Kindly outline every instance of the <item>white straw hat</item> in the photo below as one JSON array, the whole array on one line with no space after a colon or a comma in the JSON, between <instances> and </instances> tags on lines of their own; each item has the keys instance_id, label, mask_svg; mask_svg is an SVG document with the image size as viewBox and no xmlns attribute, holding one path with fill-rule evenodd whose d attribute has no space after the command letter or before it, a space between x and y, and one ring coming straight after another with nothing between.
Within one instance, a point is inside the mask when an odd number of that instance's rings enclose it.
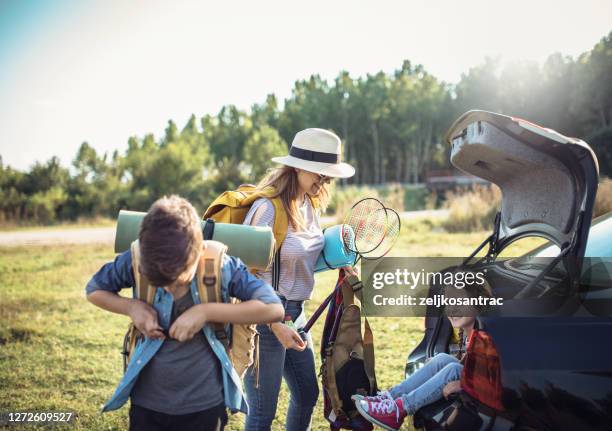
<instances>
[{"instance_id":1,"label":"white straw hat","mask_svg":"<svg viewBox=\"0 0 612 431\"><path fill-rule=\"evenodd\" d=\"M355 174L355 170L351 165L341 162L341 141L339 137L330 131L316 128L310 128L301 131L296 134L293 140L288 156L271 158L274 162L330 177L345 178L351 177Z\"/></svg>"}]
</instances>

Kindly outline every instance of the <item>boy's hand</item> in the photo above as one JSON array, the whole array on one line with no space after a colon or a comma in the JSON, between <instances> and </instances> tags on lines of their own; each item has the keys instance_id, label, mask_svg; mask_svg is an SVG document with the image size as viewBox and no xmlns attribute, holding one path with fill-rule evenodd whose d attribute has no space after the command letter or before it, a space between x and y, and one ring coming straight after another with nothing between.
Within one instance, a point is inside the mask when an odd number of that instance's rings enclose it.
<instances>
[{"instance_id":1,"label":"boy's hand","mask_svg":"<svg viewBox=\"0 0 612 431\"><path fill-rule=\"evenodd\" d=\"M191 307L180 315L171 326L169 332L169 336L181 342L183 342L193 338L196 333L201 330L206 322L205 304L200 304Z\"/></svg>"},{"instance_id":2,"label":"boy's hand","mask_svg":"<svg viewBox=\"0 0 612 431\"><path fill-rule=\"evenodd\" d=\"M462 391L461 390L460 381L456 380L458 381L452 381L445 385L442 392L444 397L447 399L451 394Z\"/></svg>"},{"instance_id":3,"label":"boy's hand","mask_svg":"<svg viewBox=\"0 0 612 431\"><path fill-rule=\"evenodd\" d=\"M293 349L298 351L302 351L306 348L306 344L298 332L286 325L281 323L277 323L272 325L272 331L282 345L287 349Z\"/></svg>"},{"instance_id":4,"label":"boy's hand","mask_svg":"<svg viewBox=\"0 0 612 431\"><path fill-rule=\"evenodd\" d=\"M165 336L161 327L158 323L158 318L156 310L145 302L136 299L132 299L129 308L129 315L137 329L147 337L154 339L163 339Z\"/></svg>"}]
</instances>

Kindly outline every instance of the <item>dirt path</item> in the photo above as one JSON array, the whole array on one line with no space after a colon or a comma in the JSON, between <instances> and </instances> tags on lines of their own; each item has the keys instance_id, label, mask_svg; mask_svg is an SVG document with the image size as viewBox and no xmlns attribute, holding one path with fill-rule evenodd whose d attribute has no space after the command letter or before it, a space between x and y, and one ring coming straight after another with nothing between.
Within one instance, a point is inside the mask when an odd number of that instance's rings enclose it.
<instances>
[{"instance_id":1,"label":"dirt path","mask_svg":"<svg viewBox=\"0 0 612 431\"><path fill-rule=\"evenodd\" d=\"M115 227L100 227L98 228L68 228L64 229L58 228L36 230L28 231L18 231L0 232L0 247L31 246L65 244L106 244L113 245L115 237Z\"/></svg>"},{"instance_id":2,"label":"dirt path","mask_svg":"<svg viewBox=\"0 0 612 431\"><path fill-rule=\"evenodd\" d=\"M98 228L68 228L64 229L60 228L40 229L29 231L14 231L0 232L0 247L33 246L61 244L104 244L113 245L115 236L115 227L100 227ZM401 216L403 220L408 220L422 218L435 218L447 216L447 210L425 210L421 211L402 212ZM322 225L334 223L335 217L322 217Z\"/></svg>"}]
</instances>

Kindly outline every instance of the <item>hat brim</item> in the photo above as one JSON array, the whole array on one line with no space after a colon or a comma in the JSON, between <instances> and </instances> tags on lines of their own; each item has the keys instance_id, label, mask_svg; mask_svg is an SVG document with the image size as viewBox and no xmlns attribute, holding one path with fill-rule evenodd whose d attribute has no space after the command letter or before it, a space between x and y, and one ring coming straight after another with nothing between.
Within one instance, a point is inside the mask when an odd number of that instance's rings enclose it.
<instances>
[{"instance_id":1,"label":"hat brim","mask_svg":"<svg viewBox=\"0 0 612 431\"><path fill-rule=\"evenodd\" d=\"M326 176L337 178L347 178L352 177L355 173L355 169L350 165L346 163L340 163L336 164L310 161L301 159L288 155L289 156L277 157L272 158L272 161L278 163Z\"/></svg>"}]
</instances>

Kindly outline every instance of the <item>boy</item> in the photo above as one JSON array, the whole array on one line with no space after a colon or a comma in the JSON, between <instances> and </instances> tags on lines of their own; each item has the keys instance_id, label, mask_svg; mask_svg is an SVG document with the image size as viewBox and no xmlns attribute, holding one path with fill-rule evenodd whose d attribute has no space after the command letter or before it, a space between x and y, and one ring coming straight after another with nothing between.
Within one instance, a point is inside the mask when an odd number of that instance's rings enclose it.
<instances>
[{"instance_id":1,"label":"boy","mask_svg":"<svg viewBox=\"0 0 612 431\"><path fill-rule=\"evenodd\" d=\"M177 196L161 198L153 204L143 220L139 234L140 258L140 272L148 279L151 286L158 286L152 306L142 301L118 296L119 289L135 286L131 251L124 252L112 262L106 264L95 274L86 287L87 299L95 305L109 311L129 316L138 330L145 335L144 341L137 345L125 374L113 396L104 406L103 411L118 409L131 397L130 430L136 430L221 430L227 422L226 408L247 413L248 406L242 392L240 379L233 367L223 346L217 339L208 322L233 323L269 323L283 320L284 311L279 299L271 287L250 274L242 262L237 258L226 256L221 268L221 288L223 298L235 297L243 301L237 304L223 303L200 303L194 277L201 252L205 247L198 215L189 202Z\"/></svg>"}]
</instances>

